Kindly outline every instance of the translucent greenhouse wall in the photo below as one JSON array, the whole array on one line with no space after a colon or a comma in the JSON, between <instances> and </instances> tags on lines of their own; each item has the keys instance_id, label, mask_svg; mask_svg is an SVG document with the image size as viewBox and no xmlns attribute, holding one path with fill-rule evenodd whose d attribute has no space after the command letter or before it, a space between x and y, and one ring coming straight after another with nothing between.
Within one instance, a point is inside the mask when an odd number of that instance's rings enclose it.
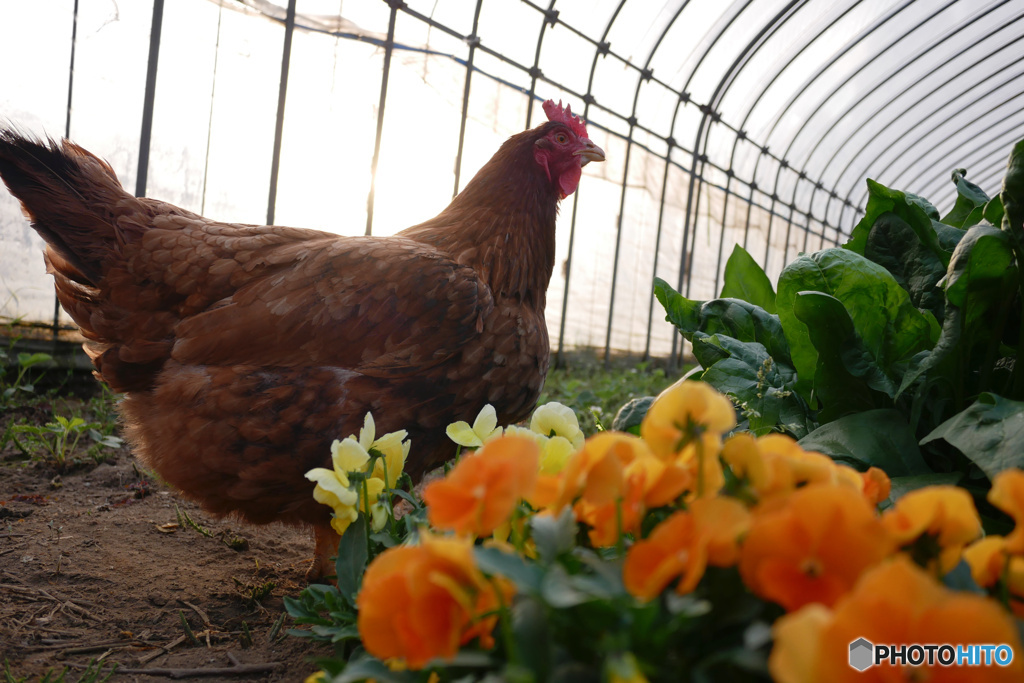
<instances>
[{"instance_id":1,"label":"translucent greenhouse wall","mask_svg":"<svg viewBox=\"0 0 1024 683\"><path fill-rule=\"evenodd\" d=\"M1007 149L1024 128L1022 2L691 1L369 0L0 0L0 117L31 133L66 136L109 161L128 190L162 199L219 220L316 228L343 234L390 234L437 214L508 136L541 122L540 100L561 98L588 120L591 138L607 152L607 163L588 165L578 192L562 203L547 314L553 345L662 356L677 352L679 339L651 294L655 274L697 300L717 296L726 259L736 244L746 247L773 279L795 255L842 243L864 209L867 177L932 198L943 212L953 201L949 170L962 166L990 194L997 192ZM54 294L40 256L41 244L10 195L0 190L0 317L46 322L54 318Z\"/></svg>"}]
</instances>

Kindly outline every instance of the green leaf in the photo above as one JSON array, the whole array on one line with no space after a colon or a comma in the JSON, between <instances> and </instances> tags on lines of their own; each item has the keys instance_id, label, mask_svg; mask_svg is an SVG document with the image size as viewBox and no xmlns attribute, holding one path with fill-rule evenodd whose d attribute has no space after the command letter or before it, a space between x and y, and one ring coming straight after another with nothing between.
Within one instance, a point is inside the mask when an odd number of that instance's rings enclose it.
<instances>
[{"instance_id":1,"label":"green leaf","mask_svg":"<svg viewBox=\"0 0 1024 683\"><path fill-rule=\"evenodd\" d=\"M701 378L720 392L728 395L741 405L743 416L749 421L749 429L759 435L781 426L798 438L806 434L813 422L810 409L795 390L796 372L784 362L772 358L763 345L757 342L743 342L722 334L710 337L694 335L694 337L694 352L712 342L728 356L716 362L704 372Z\"/></svg>"},{"instance_id":2,"label":"green leaf","mask_svg":"<svg viewBox=\"0 0 1024 683\"><path fill-rule=\"evenodd\" d=\"M338 549L338 553L335 566L338 590L348 603L354 607L368 559L367 534L363 512L358 518L348 526L341 538Z\"/></svg>"},{"instance_id":3,"label":"green leaf","mask_svg":"<svg viewBox=\"0 0 1024 683\"><path fill-rule=\"evenodd\" d=\"M549 563L553 562L561 555L570 551L574 548L577 531L577 525L571 507L567 506L557 517L550 515L535 515L530 518L531 535L536 545L539 556L542 561Z\"/></svg>"},{"instance_id":4,"label":"green leaf","mask_svg":"<svg viewBox=\"0 0 1024 683\"><path fill-rule=\"evenodd\" d=\"M40 363L47 362L52 360L52 356L49 354L39 352L31 354L23 353L17 353L18 365L25 369L30 368Z\"/></svg>"},{"instance_id":5,"label":"green leaf","mask_svg":"<svg viewBox=\"0 0 1024 683\"><path fill-rule=\"evenodd\" d=\"M941 244L937 233L938 213L930 203L918 196L890 189L868 178L869 195L865 215L851 233L851 238L844 247L864 256L868 233L878 217L887 212L893 212L906 222L917 235L920 240L944 265L948 263L949 253Z\"/></svg>"},{"instance_id":6,"label":"green leaf","mask_svg":"<svg viewBox=\"0 0 1024 683\"><path fill-rule=\"evenodd\" d=\"M626 432L638 435L641 424L655 398L651 395L646 397L634 398L622 406L617 413L612 424L612 430Z\"/></svg>"},{"instance_id":7,"label":"green leaf","mask_svg":"<svg viewBox=\"0 0 1024 683\"><path fill-rule=\"evenodd\" d=\"M541 596L548 605L557 609L563 609L572 607L596 600L603 596L599 596L590 591L586 590L574 579L579 577L569 575L563 566L557 564L551 566L544 574L541 586Z\"/></svg>"},{"instance_id":8,"label":"green leaf","mask_svg":"<svg viewBox=\"0 0 1024 683\"><path fill-rule=\"evenodd\" d=\"M935 473L895 477L891 477L891 489L889 498L883 503L883 507L887 507L911 491L931 486L956 485L963 477L963 473Z\"/></svg>"},{"instance_id":9,"label":"green leaf","mask_svg":"<svg viewBox=\"0 0 1024 683\"><path fill-rule=\"evenodd\" d=\"M897 365L907 363L918 352L930 346L930 326L923 314L914 307L907 293L885 268L850 250L837 248L798 258L785 268L780 278L777 298L779 315L799 379L797 385L805 399L809 399L812 382L818 363L818 354L807 326L798 317L794 309L798 293L807 291L824 293L839 300L848 313L863 347L878 366L891 376L899 373Z\"/></svg>"},{"instance_id":10,"label":"green leaf","mask_svg":"<svg viewBox=\"0 0 1024 683\"><path fill-rule=\"evenodd\" d=\"M895 393L895 386L867 349L854 328L852 318L839 300L821 292L798 292L793 309L798 320L806 325L812 344L818 353L813 388L824 406L819 416L820 421L827 422L845 414L876 407L882 399L873 393L879 391L891 396Z\"/></svg>"},{"instance_id":11,"label":"green leaf","mask_svg":"<svg viewBox=\"0 0 1024 683\"><path fill-rule=\"evenodd\" d=\"M699 331L709 335L718 335L723 334L743 342L756 342L762 345L774 359L787 364L791 364L790 350L779 317L751 303L737 299L716 299L702 303L699 310Z\"/></svg>"},{"instance_id":12,"label":"green leaf","mask_svg":"<svg viewBox=\"0 0 1024 683\"><path fill-rule=\"evenodd\" d=\"M743 300L760 307L769 313L776 313L775 292L769 279L762 268L749 254L742 246L736 244L727 262L724 273L724 283L720 298L733 298Z\"/></svg>"},{"instance_id":13,"label":"green leaf","mask_svg":"<svg viewBox=\"0 0 1024 683\"><path fill-rule=\"evenodd\" d=\"M698 328L700 302L687 299L680 294L661 278L654 277L654 289L656 297L666 311L666 320L674 325L688 338Z\"/></svg>"},{"instance_id":14,"label":"green leaf","mask_svg":"<svg viewBox=\"0 0 1024 683\"><path fill-rule=\"evenodd\" d=\"M923 375L938 367L947 359L952 357L957 350L962 334L962 315L960 309L954 306L949 306L938 341L930 351L923 351L915 355L909 363L896 395L896 399L900 396Z\"/></svg>"},{"instance_id":15,"label":"green leaf","mask_svg":"<svg viewBox=\"0 0 1024 683\"><path fill-rule=\"evenodd\" d=\"M407 671L393 671L381 661L365 653L350 660L342 672L333 679L332 683L353 683L370 679L383 683L412 683L418 679L417 672Z\"/></svg>"},{"instance_id":16,"label":"green leaf","mask_svg":"<svg viewBox=\"0 0 1024 683\"><path fill-rule=\"evenodd\" d=\"M540 567L534 564L529 564L519 555L504 552L497 548L488 548L476 546L474 550L474 556L480 569L486 573L494 575L500 575L514 582L519 590L527 593L538 594L540 590L543 573Z\"/></svg>"},{"instance_id":17,"label":"green leaf","mask_svg":"<svg viewBox=\"0 0 1024 683\"><path fill-rule=\"evenodd\" d=\"M745 342L759 342L778 360L789 363L789 349L778 316L769 313L759 306L743 300L730 298L716 299L704 302L687 299L676 292L664 281L656 278L656 293L666 310L668 321L673 323L687 339L694 341L694 335L699 332L709 335L723 333L735 339ZM705 368L712 364L701 361Z\"/></svg>"},{"instance_id":18,"label":"green leaf","mask_svg":"<svg viewBox=\"0 0 1024 683\"><path fill-rule=\"evenodd\" d=\"M1001 226L1004 215L1004 211L1001 198L998 195L992 198L984 208L983 217L987 222L995 226Z\"/></svg>"},{"instance_id":19,"label":"green leaf","mask_svg":"<svg viewBox=\"0 0 1024 683\"><path fill-rule=\"evenodd\" d=\"M879 467L892 477L926 474L931 472L921 456L915 435L902 413L893 409L876 409L844 416L820 427L797 442L802 448L820 452L863 470L871 466Z\"/></svg>"},{"instance_id":20,"label":"green leaf","mask_svg":"<svg viewBox=\"0 0 1024 683\"><path fill-rule=\"evenodd\" d=\"M899 285L907 290L914 307L931 311L936 318L941 319L944 313L945 296L935 284L946 274L946 266L927 246L922 243L915 232L904 220L894 213L886 212L878 217L867 235L864 256L887 269Z\"/></svg>"},{"instance_id":21,"label":"green leaf","mask_svg":"<svg viewBox=\"0 0 1024 683\"><path fill-rule=\"evenodd\" d=\"M957 200L949 213L941 219L941 222L958 228L965 229L977 224L982 220L985 206L990 200L982 189L964 178L967 173L966 169L955 169L952 173L952 179L957 189Z\"/></svg>"},{"instance_id":22,"label":"green leaf","mask_svg":"<svg viewBox=\"0 0 1024 683\"><path fill-rule=\"evenodd\" d=\"M1024 246L1024 139L1015 144L1007 163L1007 171L1004 177L1000 198L1004 213L1000 227L1014 238L1019 248Z\"/></svg>"},{"instance_id":23,"label":"green leaf","mask_svg":"<svg viewBox=\"0 0 1024 683\"><path fill-rule=\"evenodd\" d=\"M1014 257L1008 234L994 227L985 225L977 225L969 229L954 251L945 277L943 282L947 299L954 305L962 307L969 287L976 287L1002 283L1007 270L1014 261Z\"/></svg>"},{"instance_id":24,"label":"green leaf","mask_svg":"<svg viewBox=\"0 0 1024 683\"><path fill-rule=\"evenodd\" d=\"M547 610L540 601L531 597L517 599L512 609L512 631L517 648L517 652L524 665L536 675L538 680L547 680L552 663L553 642Z\"/></svg>"},{"instance_id":25,"label":"green leaf","mask_svg":"<svg viewBox=\"0 0 1024 683\"><path fill-rule=\"evenodd\" d=\"M943 439L955 447L982 470L991 480L1000 472L1007 469L1024 466L1024 402L1013 401L991 393L982 393L975 403L937 427L919 443L923 445L937 439Z\"/></svg>"}]
</instances>

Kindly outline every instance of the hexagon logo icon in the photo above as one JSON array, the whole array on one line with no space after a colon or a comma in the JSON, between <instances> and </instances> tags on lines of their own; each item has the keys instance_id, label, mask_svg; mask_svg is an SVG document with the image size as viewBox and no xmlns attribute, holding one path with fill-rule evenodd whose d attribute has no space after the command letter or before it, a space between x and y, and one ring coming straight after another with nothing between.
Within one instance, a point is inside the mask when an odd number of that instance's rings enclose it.
<instances>
[{"instance_id":1,"label":"hexagon logo icon","mask_svg":"<svg viewBox=\"0 0 1024 683\"><path fill-rule=\"evenodd\" d=\"M873 644L862 637L850 643L849 650L849 665L860 672L864 671L873 665Z\"/></svg>"}]
</instances>

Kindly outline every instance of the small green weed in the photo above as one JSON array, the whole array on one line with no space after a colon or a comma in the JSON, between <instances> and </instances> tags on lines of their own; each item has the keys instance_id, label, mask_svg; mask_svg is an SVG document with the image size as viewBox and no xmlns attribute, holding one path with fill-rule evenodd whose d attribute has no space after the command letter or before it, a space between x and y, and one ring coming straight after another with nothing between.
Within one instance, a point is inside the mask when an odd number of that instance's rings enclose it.
<instances>
[{"instance_id":1,"label":"small green weed","mask_svg":"<svg viewBox=\"0 0 1024 683\"><path fill-rule=\"evenodd\" d=\"M6 405L11 403L19 392L30 394L35 393L35 383L39 381L45 372L33 377L29 375L29 370L38 365L52 361L52 356L45 353L17 353L15 357L17 361L16 374L12 382L8 384L4 379L11 370L6 363L0 366L0 404ZM4 353L9 359L13 352L9 349Z\"/></svg>"},{"instance_id":2,"label":"small green weed","mask_svg":"<svg viewBox=\"0 0 1024 683\"><path fill-rule=\"evenodd\" d=\"M43 452L59 471L63 471L74 454L83 435L88 435L96 443L88 452L95 462L100 462L103 458L100 449L107 448L119 448L123 442L118 436L104 435L97 429L102 425L87 422L78 416L68 418L55 414L54 420L42 426L27 424L12 425L6 430L0 448L8 439L29 458L36 452Z\"/></svg>"},{"instance_id":3,"label":"small green weed","mask_svg":"<svg viewBox=\"0 0 1024 683\"><path fill-rule=\"evenodd\" d=\"M641 362L631 367L614 367L606 368L598 361L583 360L565 368L558 368L550 370L542 393L538 401L539 405L552 401L557 401L572 408L577 413L581 428L588 436L601 429L610 428L612 420L619 408L633 398L657 395L675 380L667 376L663 369L653 367L649 362Z\"/></svg>"}]
</instances>

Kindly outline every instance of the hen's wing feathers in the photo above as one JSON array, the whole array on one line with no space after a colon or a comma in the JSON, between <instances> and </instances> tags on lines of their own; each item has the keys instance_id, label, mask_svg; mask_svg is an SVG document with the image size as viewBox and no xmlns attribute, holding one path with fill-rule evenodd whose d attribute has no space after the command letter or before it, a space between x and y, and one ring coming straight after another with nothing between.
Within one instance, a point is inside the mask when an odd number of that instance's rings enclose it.
<instances>
[{"instance_id":1,"label":"hen's wing feathers","mask_svg":"<svg viewBox=\"0 0 1024 683\"><path fill-rule=\"evenodd\" d=\"M185 364L254 364L266 366L333 365L380 377L410 374L446 360L482 329L482 321L495 305L490 291L473 270L422 244L403 238L341 237L313 231L274 228L267 229L192 222L190 241L194 244L187 260L211 281L199 284L199 291L229 291L225 296L209 303L201 312L186 316L176 325L172 359ZM170 274L173 286L184 295L193 288L187 278ZM147 260L157 263L163 260L157 248L148 252Z\"/></svg>"}]
</instances>

